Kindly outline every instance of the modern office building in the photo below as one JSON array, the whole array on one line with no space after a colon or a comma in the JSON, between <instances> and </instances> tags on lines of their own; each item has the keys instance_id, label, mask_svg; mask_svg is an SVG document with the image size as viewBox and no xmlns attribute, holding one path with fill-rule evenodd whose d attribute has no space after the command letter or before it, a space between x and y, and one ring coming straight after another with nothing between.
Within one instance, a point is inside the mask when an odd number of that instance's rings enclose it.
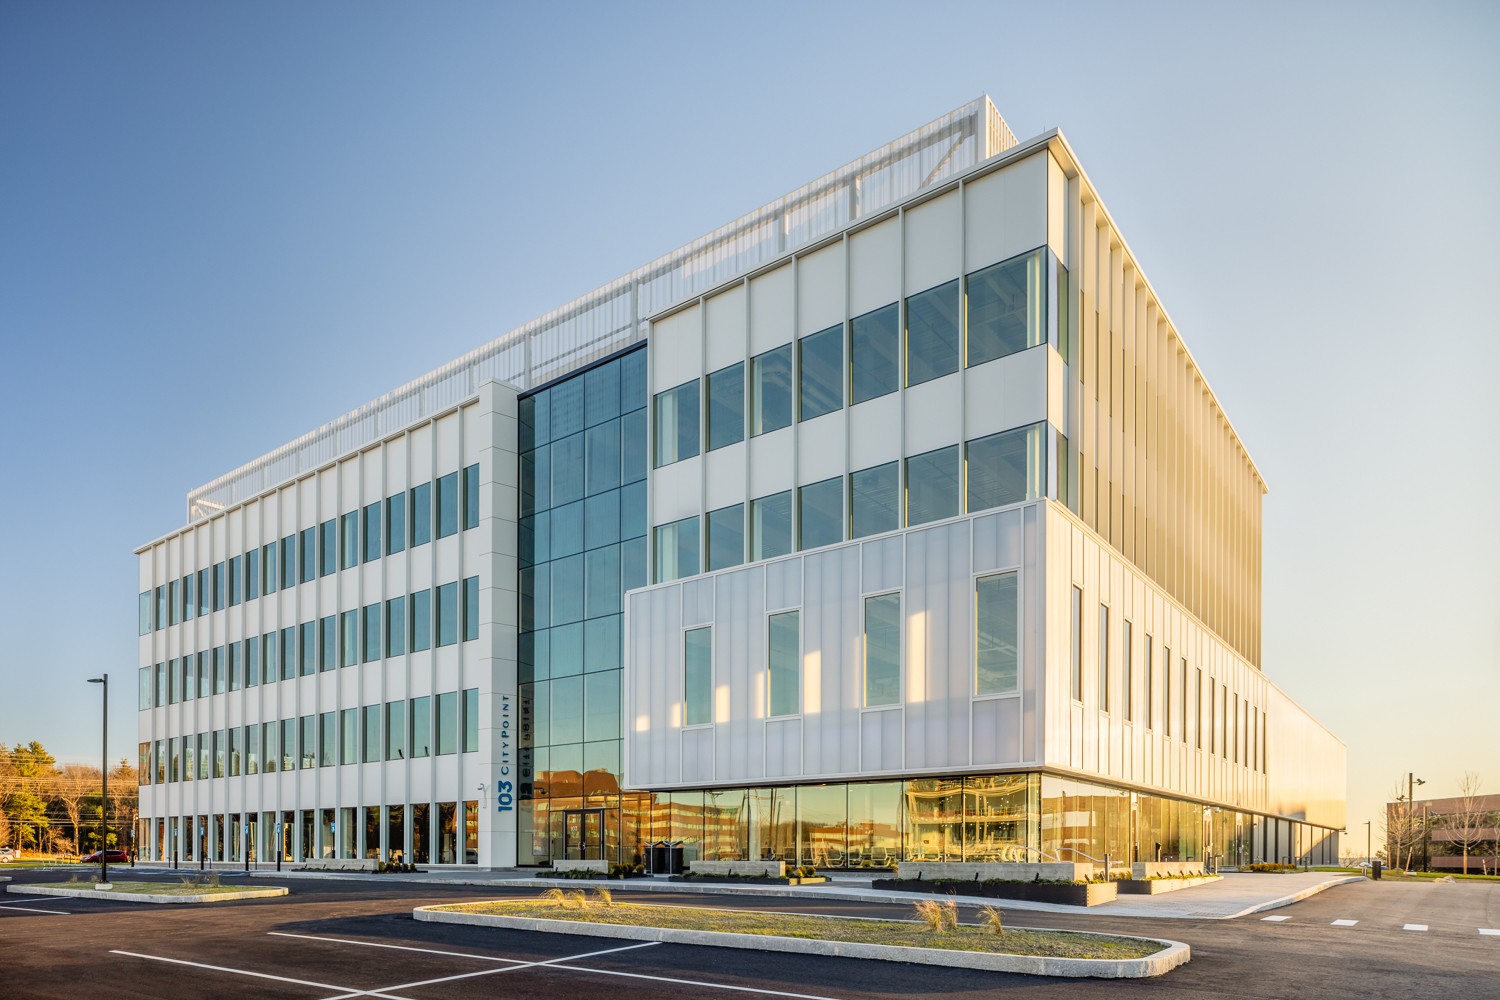
<instances>
[{"instance_id":1,"label":"modern office building","mask_svg":"<svg viewBox=\"0 0 1500 1000\"><path fill-rule=\"evenodd\" d=\"M1500 794L1477 795L1415 800L1410 805L1404 800L1387 803L1385 856L1388 864L1429 871L1490 874L1500 873Z\"/></svg>"},{"instance_id":2,"label":"modern office building","mask_svg":"<svg viewBox=\"0 0 1500 1000\"><path fill-rule=\"evenodd\" d=\"M691 857L779 857L831 867L882 865L897 858L1094 857L1334 860L1344 816L1345 747L1260 672L1260 475L1060 132L1019 142L984 97L189 494L186 526L140 549L140 853L147 858L400 858L426 864L535 865L570 856L635 861L648 841L683 841Z\"/></svg>"}]
</instances>

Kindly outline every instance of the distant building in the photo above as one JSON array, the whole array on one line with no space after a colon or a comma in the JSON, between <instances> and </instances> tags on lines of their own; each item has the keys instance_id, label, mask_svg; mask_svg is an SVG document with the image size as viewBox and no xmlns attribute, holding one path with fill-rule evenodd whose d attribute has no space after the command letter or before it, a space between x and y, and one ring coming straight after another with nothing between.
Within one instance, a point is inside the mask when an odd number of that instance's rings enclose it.
<instances>
[{"instance_id":1,"label":"distant building","mask_svg":"<svg viewBox=\"0 0 1500 1000\"><path fill-rule=\"evenodd\" d=\"M1387 803L1387 833L1386 858L1394 865L1409 855L1412 869L1458 873L1464 871L1465 862L1464 841L1468 840L1467 869L1469 873L1500 874L1500 794L1476 796L1468 813L1464 800L1456 797L1416 800L1410 814L1404 801ZM1477 814L1470 819L1469 812Z\"/></svg>"},{"instance_id":2,"label":"distant building","mask_svg":"<svg viewBox=\"0 0 1500 1000\"><path fill-rule=\"evenodd\" d=\"M982 98L189 494L186 525L140 548L141 857L399 858L424 864L504 866L583 857L635 862L650 841L683 841L691 858L780 858L842 869L913 859L1006 857L1335 860L1345 816L1345 747L1261 673L1261 476L1065 139L1054 130L1019 143L989 101ZM1205 221L1197 254L1234 235L1231 216Z\"/></svg>"}]
</instances>

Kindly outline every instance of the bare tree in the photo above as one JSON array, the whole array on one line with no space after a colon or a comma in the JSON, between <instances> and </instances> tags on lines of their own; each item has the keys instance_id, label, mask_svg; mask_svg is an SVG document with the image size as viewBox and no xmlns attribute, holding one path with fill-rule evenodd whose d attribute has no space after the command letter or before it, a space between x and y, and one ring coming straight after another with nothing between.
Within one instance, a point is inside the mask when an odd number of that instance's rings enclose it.
<instances>
[{"instance_id":1,"label":"bare tree","mask_svg":"<svg viewBox=\"0 0 1500 1000\"><path fill-rule=\"evenodd\" d=\"M83 853L80 827L86 799L98 796L101 784L99 770L86 765L68 764L62 767L54 779L53 797L62 808L72 828L73 851Z\"/></svg>"},{"instance_id":2,"label":"bare tree","mask_svg":"<svg viewBox=\"0 0 1500 1000\"><path fill-rule=\"evenodd\" d=\"M1409 868L1416 848L1422 840L1422 819L1414 807L1414 803L1407 799L1404 780L1397 779L1388 795L1388 802L1383 824L1382 834L1387 846L1387 862L1393 870L1405 870Z\"/></svg>"},{"instance_id":3,"label":"bare tree","mask_svg":"<svg viewBox=\"0 0 1500 1000\"><path fill-rule=\"evenodd\" d=\"M1451 842L1461 848L1463 855L1463 873L1467 874L1469 852L1492 838L1492 816L1490 812L1482 808L1481 781L1478 773L1466 771L1458 784L1458 808L1450 814L1445 825Z\"/></svg>"}]
</instances>

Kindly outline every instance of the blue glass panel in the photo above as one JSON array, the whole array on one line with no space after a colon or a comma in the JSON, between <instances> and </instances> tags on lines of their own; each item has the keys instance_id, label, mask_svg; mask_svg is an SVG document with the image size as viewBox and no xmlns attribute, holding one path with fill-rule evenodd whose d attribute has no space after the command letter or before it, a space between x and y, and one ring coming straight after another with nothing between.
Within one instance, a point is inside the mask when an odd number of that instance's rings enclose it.
<instances>
[{"instance_id":1,"label":"blue glass panel","mask_svg":"<svg viewBox=\"0 0 1500 1000\"><path fill-rule=\"evenodd\" d=\"M584 533L584 503L580 501L552 509L550 513L550 554L554 559L583 551Z\"/></svg>"},{"instance_id":2,"label":"blue glass panel","mask_svg":"<svg viewBox=\"0 0 1500 1000\"><path fill-rule=\"evenodd\" d=\"M583 619L583 583L584 561L580 554L551 562L552 580L552 624L566 624Z\"/></svg>"},{"instance_id":3,"label":"blue glass panel","mask_svg":"<svg viewBox=\"0 0 1500 1000\"><path fill-rule=\"evenodd\" d=\"M619 538L620 508L620 490L615 490L586 498L584 505L584 524L585 548L592 549L617 542Z\"/></svg>"},{"instance_id":4,"label":"blue glass panel","mask_svg":"<svg viewBox=\"0 0 1500 1000\"><path fill-rule=\"evenodd\" d=\"M584 460L585 456L584 438L581 433L554 442L550 449L552 480L551 505L555 506L581 499L585 492Z\"/></svg>"},{"instance_id":5,"label":"blue glass panel","mask_svg":"<svg viewBox=\"0 0 1500 1000\"><path fill-rule=\"evenodd\" d=\"M551 674L553 678L578 674L584 671L584 627L582 623L574 623L569 625L557 626L549 630L550 640Z\"/></svg>"},{"instance_id":6,"label":"blue glass panel","mask_svg":"<svg viewBox=\"0 0 1500 1000\"><path fill-rule=\"evenodd\" d=\"M621 483L620 421L616 418L587 429L586 434L586 492L591 495L617 488Z\"/></svg>"},{"instance_id":7,"label":"blue glass panel","mask_svg":"<svg viewBox=\"0 0 1500 1000\"><path fill-rule=\"evenodd\" d=\"M585 421L587 426L592 426L614 418L621 412L620 401L620 372L617 364L606 364L586 372L582 377L585 406Z\"/></svg>"}]
</instances>

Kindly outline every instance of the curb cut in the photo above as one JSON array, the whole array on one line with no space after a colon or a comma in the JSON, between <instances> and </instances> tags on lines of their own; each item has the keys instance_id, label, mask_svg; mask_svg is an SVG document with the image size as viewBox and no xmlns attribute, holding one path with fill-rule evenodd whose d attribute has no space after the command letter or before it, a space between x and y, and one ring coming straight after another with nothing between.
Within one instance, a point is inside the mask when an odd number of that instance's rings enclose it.
<instances>
[{"instance_id":1,"label":"curb cut","mask_svg":"<svg viewBox=\"0 0 1500 1000\"><path fill-rule=\"evenodd\" d=\"M594 924L571 921L446 911L430 907L417 907L412 914L417 921L485 926L529 931L802 954L900 962L1020 974L1074 978L1145 978L1159 976L1191 960L1187 944L1157 938L1135 938L1165 945L1162 950L1140 959L1074 959L882 945L723 932L659 928L634 925Z\"/></svg>"},{"instance_id":2,"label":"curb cut","mask_svg":"<svg viewBox=\"0 0 1500 1000\"><path fill-rule=\"evenodd\" d=\"M290 891L284 887L273 887L251 891L192 895L164 895L63 888L43 886L7 886L6 893L17 894L83 898L157 904L215 903L251 899L277 897L288 895Z\"/></svg>"},{"instance_id":3,"label":"curb cut","mask_svg":"<svg viewBox=\"0 0 1500 1000\"><path fill-rule=\"evenodd\" d=\"M1289 895L1247 908L1219 919L1233 919L1291 905L1335 886L1366 881L1365 876L1359 875L1330 880Z\"/></svg>"}]
</instances>

